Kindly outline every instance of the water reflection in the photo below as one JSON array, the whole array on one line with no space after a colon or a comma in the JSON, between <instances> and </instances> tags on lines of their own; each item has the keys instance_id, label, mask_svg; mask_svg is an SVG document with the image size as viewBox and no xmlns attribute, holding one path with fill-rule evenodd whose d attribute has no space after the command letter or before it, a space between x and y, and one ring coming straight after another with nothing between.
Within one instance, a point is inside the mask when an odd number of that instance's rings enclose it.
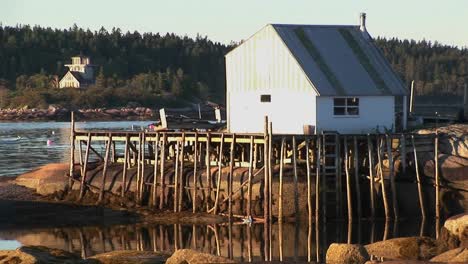
<instances>
[{"instance_id":1,"label":"water reflection","mask_svg":"<svg viewBox=\"0 0 468 264\"><path fill-rule=\"evenodd\" d=\"M70 123L66 122L7 122L0 124L0 176L13 176L21 174L39 166L49 163L58 162L69 162L69 147ZM76 122L76 129L101 130L131 130L132 126L140 129L150 123L150 121L121 121L117 122ZM46 144L49 139L52 144Z\"/></svg>"},{"instance_id":2,"label":"water reflection","mask_svg":"<svg viewBox=\"0 0 468 264\"><path fill-rule=\"evenodd\" d=\"M80 254L84 257L115 250L139 250L172 252L178 249L189 248L204 252L233 258L239 261L261 261L268 259L275 261L323 261L329 245L334 242L345 243L361 243L365 244L394 237L409 236L420 236L420 222L405 221L400 223L386 222L362 222L349 225L345 222L328 223L320 226L297 225L289 223L271 225L271 236L265 239L264 224L257 224L252 226L235 224L201 225L147 225L143 224L89 227L49 228L45 229L0 231L0 239L7 240L15 240L24 245L41 245L53 248L58 248ZM425 230L424 235L434 236L434 232Z\"/></svg>"}]
</instances>

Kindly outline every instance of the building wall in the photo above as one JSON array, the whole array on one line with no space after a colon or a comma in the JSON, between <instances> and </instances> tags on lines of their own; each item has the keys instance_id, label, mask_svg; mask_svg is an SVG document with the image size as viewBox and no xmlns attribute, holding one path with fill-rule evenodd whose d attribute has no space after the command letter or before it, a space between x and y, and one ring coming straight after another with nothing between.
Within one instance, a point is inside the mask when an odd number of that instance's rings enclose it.
<instances>
[{"instance_id":1,"label":"building wall","mask_svg":"<svg viewBox=\"0 0 468 264\"><path fill-rule=\"evenodd\" d=\"M71 87L78 88L80 87L80 83L73 77L73 75L68 72L60 81L59 84L59 88L66 88Z\"/></svg>"},{"instance_id":2,"label":"building wall","mask_svg":"<svg viewBox=\"0 0 468 264\"><path fill-rule=\"evenodd\" d=\"M230 131L240 133L251 133L255 132L262 133L264 130L264 117L267 115L272 123L273 133L292 134L303 134L303 129L304 125L316 125L315 114L316 107L315 100L316 97L313 91L277 90L269 91L265 92L256 90L258 91L236 91L228 93L228 97L232 103L230 108L231 114ZM271 102L261 102L260 98L262 94L267 94L271 95Z\"/></svg>"},{"instance_id":3,"label":"building wall","mask_svg":"<svg viewBox=\"0 0 468 264\"><path fill-rule=\"evenodd\" d=\"M376 132L377 128L381 132L385 132L385 129L393 129L395 126L394 105L395 105L393 96L359 96L359 116L333 116L333 97L318 96L317 99L317 127L318 131L330 130L342 133L363 133Z\"/></svg>"},{"instance_id":4,"label":"building wall","mask_svg":"<svg viewBox=\"0 0 468 264\"><path fill-rule=\"evenodd\" d=\"M303 133L303 125L315 125L315 90L290 52L274 30L272 26L268 25L262 29L235 49L226 55L227 114L228 128L231 132L263 132L264 128L263 120L265 115L268 115L273 124L274 133ZM260 103L260 94L271 94L271 103Z\"/></svg>"}]
</instances>

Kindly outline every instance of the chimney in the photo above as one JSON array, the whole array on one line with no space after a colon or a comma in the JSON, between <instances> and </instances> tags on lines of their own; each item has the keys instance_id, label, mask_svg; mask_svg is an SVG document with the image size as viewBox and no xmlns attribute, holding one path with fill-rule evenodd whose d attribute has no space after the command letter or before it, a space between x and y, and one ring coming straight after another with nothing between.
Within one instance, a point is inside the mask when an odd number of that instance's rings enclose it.
<instances>
[{"instance_id":1,"label":"chimney","mask_svg":"<svg viewBox=\"0 0 468 264\"><path fill-rule=\"evenodd\" d=\"M367 32L366 27L366 13L362 12L364 13L360 13L360 30L363 32Z\"/></svg>"}]
</instances>

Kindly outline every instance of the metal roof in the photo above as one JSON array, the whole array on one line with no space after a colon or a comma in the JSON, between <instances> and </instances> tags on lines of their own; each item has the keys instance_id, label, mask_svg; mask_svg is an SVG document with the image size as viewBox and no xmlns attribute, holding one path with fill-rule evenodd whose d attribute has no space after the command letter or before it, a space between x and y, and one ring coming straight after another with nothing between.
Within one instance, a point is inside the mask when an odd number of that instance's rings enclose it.
<instances>
[{"instance_id":1,"label":"metal roof","mask_svg":"<svg viewBox=\"0 0 468 264\"><path fill-rule=\"evenodd\" d=\"M398 95L406 95L407 91L399 77L392 69L389 63L375 45L369 34L360 30L358 26L299 25L277 24L271 24L279 36L303 69L308 78L319 94L326 96L359 96Z\"/></svg>"}]
</instances>

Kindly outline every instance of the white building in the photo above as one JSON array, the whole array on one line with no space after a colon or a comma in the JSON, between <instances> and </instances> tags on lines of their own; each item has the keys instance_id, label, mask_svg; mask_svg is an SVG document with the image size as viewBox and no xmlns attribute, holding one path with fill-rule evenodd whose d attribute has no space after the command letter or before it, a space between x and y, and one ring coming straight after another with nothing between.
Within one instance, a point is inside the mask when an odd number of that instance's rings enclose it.
<instances>
[{"instance_id":1,"label":"white building","mask_svg":"<svg viewBox=\"0 0 468 264\"><path fill-rule=\"evenodd\" d=\"M91 64L89 57L77 56L71 58L73 63L64 65L70 69L68 71L59 82L59 88L69 88L67 87L76 88L82 88L94 83L94 65Z\"/></svg>"},{"instance_id":2,"label":"white building","mask_svg":"<svg viewBox=\"0 0 468 264\"><path fill-rule=\"evenodd\" d=\"M227 120L229 132L250 133L264 131L264 116L268 116L273 125L273 133L296 134L304 134L304 126L313 126L317 132L324 131L337 131L341 133L363 133L395 129L395 98L406 96L407 92L402 82L375 45L365 26L365 14L361 14L361 24L357 26L297 25L271 24L266 26L226 55L227 103Z\"/></svg>"}]
</instances>

